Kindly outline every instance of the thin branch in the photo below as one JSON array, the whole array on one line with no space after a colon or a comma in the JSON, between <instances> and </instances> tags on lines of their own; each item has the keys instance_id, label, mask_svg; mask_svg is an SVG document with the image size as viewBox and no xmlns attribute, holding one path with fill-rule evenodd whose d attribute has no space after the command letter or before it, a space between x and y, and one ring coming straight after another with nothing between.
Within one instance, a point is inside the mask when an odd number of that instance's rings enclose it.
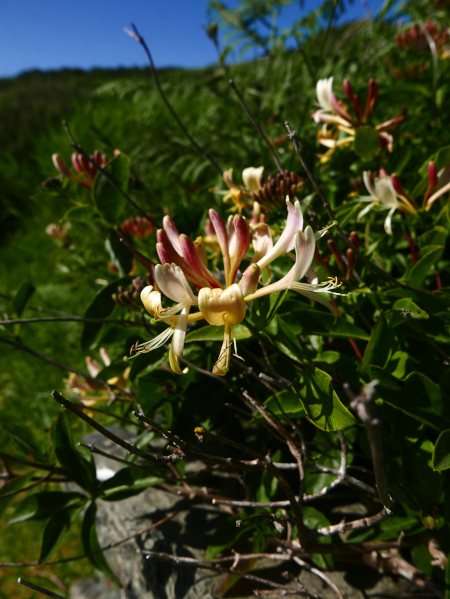
<instances>
[{"instance_id":1,"label":"thin branch","mask_svg":"<svg viewBox=\"0 0 450 599\"><path fill-rule=\"evenodd\" d=\"M0 456L3 460L12 461L16 463L24 465L39 470L48 471L57 474L62 475L66 474L62 468L56 466L52 466L45 464L36 462L32 462L27 460L10 455L0 451Z\"/></svg>"},{"instance_id":2,"label":"thin branch","mask_svg":"<svg viewBox=\"0 0 450 599\"><path fill-rule=\"evenodd\" d=\"M310 532L311 538L314 538L326 536L330 536L334 534L338 534L361 528L368 528L384 520L392 514L384 507L383 510L377 514L373 516L356 520L349 522L342 522L338 524L325 527Z\"/></svg>"},{"instance_id":3,"label":"thin branch","mask_svg":"<svg viewBox=\"0 0 450 599\"><path fill-rule=\"evenodd\" d=\"M135 203L127 193L123 191L113 178L86 153L83 149L74 139L67 123L64 119L63 125L71 143L71 146L81 154L93 165L96 170L102 174L105 178L126 200L140 215L151 222L156 227L158 226L154 219Z\"/></svg>"},{"instance_id":4,"label":"thin branch","mask_svg":"<svg viewBox=\"0 0 450 599\"><path fill-rule=\"evenodd\" d=\"M73 413L83 420L93 428L112 441L123 448L130 453L138 456L154 465L155 464L162 461L161 459L148 453L144 452L137 447L127 442L100 425L94 420L82 412L76 405L65 398L55 390L53 390L52 395L53 399L60 404L60 405ZM173 461L173 457L169 455L165 461Z\"/></svg>"},{"instance_id":5,"label":"thin branch","mask_svg":"<svg viewBox=\"0 0 450 599\"><path fill-rule=\"evenodd\" d=\"M49 561L45 563L45 566L61 564L88 558L99 553L109 550L118 546L161 525L174 517L181 512L178 509L167 516L145 528L141 529L135 533L103 547L88 554L84 554L80 555L53 561ZM41 566L44 564L36 563L0 563L0 568L7 567L34 567Z\"/></svg>"},{"instance_id":6,"label":"thin branch","mask_svg":"<svg viewBox=\"0 0 450 599\"><path fill-rule=\"evenodd\" d=\"M35 585L32 583L21 578L18 578L18 584L20 584L33 590L35 590L39 592L44 595L45 595L54 599L66 599L60 595L42 587Z\"/></svg>"},{"instance_id":7,"label":"thin branch","mask_svg":"<svg viewBox=\"0 0 450 599\"><path fill-rule=\"evenodd\" d=\"M153 558L171 562L180 565L184 565L229 574L240 576L241 578L265 585L271 588L279 590L291 594L297 594L308 598L310 595L304 591L293 591L290 589L286 589L285 585L280 585L273 582L250 574L246 574L232 568L224 568L216 564L214 565L206 563L202 560L188 557L175 556L170 554L147 551L145 553L148 559Z\"/></svg>"},{"instance_id":8,"label":"thin branch","mask_svg":"<svg viewBox=\"0 0 450 599\"><path fill-rule=\"evenodd\" d=\"M251 113L245 103L241 95L237 89L233 79L229 79L229 83L239 102L245 113L267 146L278 169L279 173L283 175L284 171L281 165L274 149L272 145L269 141L267 137L259 126Z\"/></svg>"},{"instance_id":9,"label":"thin branch","mask_svg":"<svg viewBox=\"0 0 450 599\"><path fill-rule=\"evenodd\" d=\"M131 396L135 396L131 390L122 388L118 386L109 383L100 378L95 378L77 369L75 369L45 356L33 350L24 344L18 339L14 341L0 337L0 341L12 346L16 349L24 351L40 359L61 369L78 375L91 382L105 386L113 395L114 399L119 399L123 401L131 401L131 399L118 397L114 392L115 389L121 393Z\"/></svg>"},{"instance_id":10,"label":"thin branch","mask_svg":"<svg viewBox=\"0 0 450 599\"><path fill-rule=\"evenodd\" d=\"M304 561L298 557L293 557L293 560L303 569L315 575L327 584L331 589L335 591L339 599L344 599L342 593L334 582L319 569L311 566Z\"/></svg>"},{"instance_id":11,"label":"thin branch","mask_svg":"<svg viewBox=\"0 0 450 599\"><path fill-rule=\"evenodd\" d=\"M127 28L125 31L142 46L147 56L156 85L161 98L182 131L189 141L199 153L209 160L209 161L220 175L223 176L223 171L211 154L202 148L193 138L189 133L170 103L163 90L160 83L158 74L154 64L152 56L148 47L143 37L139 33L134 23L130 23L134 32L130 32Z\"/></svg>"},{"instance_id":12,"label":"thin branch","mask_svg":"<svg viewBox=\"0 0 450 599\"><path fill-rule=\"evenodd\" d=\"M104 319L86 318L75 316L69 316L65 317L55 317L33 318L16 319L4 320L0 320L0 325L26 324L44 322L72 322L95 323L117 323L135 326L144 326L142 323L131 320L119 319Z\"/></svg>"},{"instance_id":13,"label":"thin branch","mask_svg":"<svg viewBox=\"0 0 450 599\"><path fill-rule=\"evenodd\" d=\"M366 425L369 437L374 474L377 486L379 496L388 514L392 515L395 505L388 491L387 482L384 465L383 452L383 432L380 426L382 422L378 415L374 402L374 392L378 381L373 381L362 389L359 395L355 395L348 384L344 384L344 389L351 400L351 406L357 413L362 422Z\"/></svg>"},{"instance_id":14,"label":"thin branch","mask_svg":"<svg viewBox=\"0 0 450 599\"><path fill-rule=\"evenodd\" d=\"M43 483L44 482L53 482L51 479L52 474L51 472L45 476L41 478L37 481L31 484L16 491L12 491L7 493L0 494L0 501L5 498L14 496L21 493L25 491L27 491Z\"/></svg>"}]
</instances>

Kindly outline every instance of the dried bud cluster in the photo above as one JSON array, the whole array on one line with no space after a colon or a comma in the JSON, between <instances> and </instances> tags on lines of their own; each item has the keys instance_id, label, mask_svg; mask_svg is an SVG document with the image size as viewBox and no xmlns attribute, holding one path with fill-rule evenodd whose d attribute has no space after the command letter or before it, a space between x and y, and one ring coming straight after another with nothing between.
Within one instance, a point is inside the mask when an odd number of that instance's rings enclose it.
<instances>
[{"instance_id":1,"label":"dried bud cluster","mask_svg":"<svg viewBox=\"0 0 450 599\"><path fill-rule=\"evenodd\" d=\"M297 173L285 171L282 176L279 172L276 176L269 175L266 183L261 175L260 189L252 193L251 199L258 202L268 208L272 208L278 205L284 206L287 197L292 201L294 201L299 190L301 190L306 181L296 174Z\"/></svg>"},{"instance_id":2,"label":"dried bud cluster","mask_svg":"<svg viewBox=\"0 0 450 599\"><path fill-rule=\"evenodd\" d=\"M134 278L131 285L128 290L121 286L119 288L118 293L114 293L112 296L114 302L123 307L130 309L140 309L142 305L140 299L141 292L146 287L153 284L153 278L150 272L146 272L145 279L140 276Z\"/></svg>"}]
</instances>

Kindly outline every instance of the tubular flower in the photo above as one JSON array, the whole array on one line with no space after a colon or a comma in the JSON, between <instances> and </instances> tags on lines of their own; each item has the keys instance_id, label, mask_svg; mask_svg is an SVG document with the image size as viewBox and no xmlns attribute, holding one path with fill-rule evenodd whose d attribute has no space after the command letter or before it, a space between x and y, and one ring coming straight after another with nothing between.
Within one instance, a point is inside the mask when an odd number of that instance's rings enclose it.
<instances>
[{"instance_id":1,"label":"tubular flower","mask_svg":"<svg viewBox=\"0 0 450 599\"><path fill-rule=\"evenodd\" d=\"M380 173L379 177L374 179L372 184L370 173L366 171L363 174L363 178L366 188L370 195L368 196L359 196L357 199L362 202L368 202L368 204L364 209L360 211L357 217L358 221L368 213L371 209L380 210L388 210L388 214L385 220L384 225L385 230L388 235L392 235L392 229L391 222L393 214L397 209L401 212L413 216L417 216L417 208L414 202L402 189L403 193L399 193L399 188L394 185L396 174L391 177L384 173Z\"/></svg>"},{"instance_id":2,"label":"tubular flower","mask_svg":"<svg viewBox=\"0 0 450 599\"><path fill-rule=\"evenodd\" d=\"M277 242L273 244L269 228L265 223L259 223L250 229L247 219L239 215L230 216L227 225L215 210L210 210L208 228L212 229L223 260L223 272L213 274L208 268L206 253L198 238L194 243L184 234L179 234L172 219L166 215L163 221L163 228L157 232L157 252L161 262L155 269L155 278L159 291L148 285L141 291L141 299L144 306L156 321L161 321L169 325L164 331L150 341L133 346L131 352L135 355L148 352L163 345L172 337L169 355L170 366L175 373L184 374L188 369L181 370L179 361L183 356L184 343L188 324L200 320L205 320L211 325L224 327L224 336L221 350L212 372L222 377L229 371L232 347L236 345L232 327L242 322L245 317L247 303L274 292L291 289L309 298L316 292L332 293L339 284L335 281L319 284L299 283L301 279L309 272L315 249L316 238L310 226L303 231L303 217L299 202L292 203L286 198L288 215L285 227ZM294 249L296 253L294 266L283 278L274 283L258 288L261 271L277 258ZM247 269L240 276L240 267L250 247L251 236L253 236L254 255ZM163 308L161 298L161 292L176 304L171 307ZM333 311L331 304L319 296L315 299ZM195 305L197 311L190 312Z\"/></svg>"},{"instance_id":3,"label":"tubular flower","mask_svg":"<svg viewBox=\"0 0 450 599\"><path fill-rule=\"evenodd\" d=\"M343 103L339 101L332 91L333 77L322 79L317 82L316 88L318 109L312 113L313 120L317 123L323 123L322 129L317 135L318 142L330 149L319 157L322 163L327 162L331 156L338 147L350 145L354 142L359 129L363 127L370 128L369 122L378 94L378 85L375 79L369 79L366 104L363 112L360 97L353 92L350 82L346 79L343 83L343 89L353 110L353 117L347 110ZM386 132L393 129L405 119L406 113L405 108L401 114L393 117L387 121L372 127L373 135L379 134L377 146L392 153L393 137Z\"/></svg>"}]
</instances>

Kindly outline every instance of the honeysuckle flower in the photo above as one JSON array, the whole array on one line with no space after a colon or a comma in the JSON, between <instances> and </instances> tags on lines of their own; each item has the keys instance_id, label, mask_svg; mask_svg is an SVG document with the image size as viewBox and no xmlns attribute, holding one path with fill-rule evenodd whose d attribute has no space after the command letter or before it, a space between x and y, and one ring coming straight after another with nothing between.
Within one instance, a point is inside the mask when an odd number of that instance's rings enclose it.
<instances>
[{"instance_id":1,"label":"honeysuckle flower","mask_svg":"<svg viewBox=\"0 0 450 599\"><path fill-rule=\"evenodd\" d=\"M383 173L380 177L374 179L372 184L370 173L366 171L363 174L363 178L366 188L370 195L357 197L360 202L368 202L368 204L364 209L360 211L357 217L358 221L366 215L371 209L380 210L389 210L384 223L385 230L388 235L392 235L392 228L391 223L393 214L397 210L412 216L417 216L417 210L413 201L405 195L397 193L392 178Z\"/></svg>"},{"instance_id":2,"label":"honeysuckle flower","mask_svg":"<svg viewBox=\"0 0 450 599\"><path fill-rule=\"evenodd\" d=\"M359 96L353 92L350 82L346 79L343 83L343 88L355 116L350 115L345 106L340 102L332 91L333 77L328 78L317 81L316 90L319 109L312 113L313 120L317 123L323 123L322 129L317 134L317 141L329 149L326 153L320 156L321 163L327 162L337 148L350 145L354 142L358 131L362 126L369 127L368 123L378 96L378 84L373 78L368 81L368 93L365 108L363 112ZM402 113L393 117L387 121L372 127L373 131L378 134L378 147L392 152L393 137L386 132L392 129L405 119L406 112L404 108Z\"/></svg>"},{"instance_id":3,"label":"honeysuckle flower","mask_svg":"<svg viewBox=\"0 0 450 599\"><path fill-rule=\"evenodd\" d=\"M90 380L84 379L72 372L65 381L69 394L78 399L84 406L91 407L101 401L110 401L111 397L110 393L104 393L102 386ZM96 378L103 368L111 364L111 360L108 354L104 348L100 348L99 353L104 365L96 361L89 356L85 358L87 368L91 377ZM116 376L108 379L107 384L125 387L129 377L130 367L127 367L122 375Z\"/></svg>"},{"instance_id":4,"label":"honeysuckle flower","mask_svg":"<svg viewBox=\"0 0 450 599\"><path fill-rule=\"evenodd\" d=\"M264 222L250 227L247 219L239 215L231 216L226 224L218 213L213 209L209 211L209 234L213 233L221 253L223 264L223 273L213 273L208 268L204 247L198 239L193 243L185 234L179 234L174 222L168 216L163 219L163 228L157 232L157 252L162 264L155 267L155 278L159 291L150 286L145 287L141 293L142 303L155 321L161 321L169 326L153 340L133 346L131 353L136 355L148 352L162 346L172 338L169 354L169 363L175 373L184 374L188 369L181 370L179 362L183 355L187 324L203 319L211 325L224 327L224 337L219 356L212 370L214 374L224 376L229 370L234 339L233 327L244 320L248 302L274 292L291 289L307 297L312 298L334 311L330 303L314 294L318 292L332 293L339 284L334 280L320 284L299 282L307 273L311 273L311 263L315 252L316 236L309 225L303 232L303 217L298 200L293 203L286 199L288 215L285 228L274 245L269 228ZM295 249L295 263L285 276L274 283L259 288L261 271L279 257ZM251 236L253 237L254 256L239 279L237 275L249 249ZM161 292L176 304L171 307L163 308ZM198 306L198 311L190 310ZM196 295L192 288L198 289Z\"/></svg>"}]
</instances>

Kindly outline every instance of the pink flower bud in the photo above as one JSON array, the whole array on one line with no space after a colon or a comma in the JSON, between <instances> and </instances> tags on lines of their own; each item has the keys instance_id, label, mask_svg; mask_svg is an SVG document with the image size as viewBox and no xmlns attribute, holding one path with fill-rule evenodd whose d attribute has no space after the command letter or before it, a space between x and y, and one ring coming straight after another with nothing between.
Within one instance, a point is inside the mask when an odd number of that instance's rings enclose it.
<instances>
[{"instance_id":1,"label":"pink flower bud","mask_svg":"<svg viewBox=\"0 0 450 599\"><path fill-rule=\"evenodd\" d=\"M78 156L81 156L74 152L71 157L72 165L75 170L78 174L82 175L85 174Z\"/></svg>"},{"instance_id":2,"label":"pink flower bud","mask_svg":"<svg viewBox=\"0 0 450 599\"><path fill-rule=\"evenodd\" d=\"M338 100L335 95L336 94L332 94L331 97L331 102L334 112L350 123L354 123L352 119L348 113L340 104Z\"/></svg>"},{"instance_id":3,"label":"pink flower bud","mask_svg":"<svg viewBox=\"0 0 450 599\"><path fill-rule=\"evenodd\" d=\"M179 238L182 254L187 264L195 275L206 280L208 284L207 286L213 288L221 288L221 286L212 274L202 262L198 255L194 244L187 235L181 234Z\"/></svg>"},{"instance_id":4,"label":"pink flower bud","mask_svg":"<svg viewBox=\"0 0 450 599\"><path fill-rule=\"evenodd\" d=\"M378 84L376 80L370 78L368 85L368 92L365 110L364 117L364 121L368 120L370 116L374 106L377 99L378 91Z\"/></svg>"},{"instance_id":5,"label":"pink flower bud","mask_svg":"<svg viewBox=\"0 0 450 599\"><path fill-rule=\"evenodd\" d=\"M423 206L426 206L429 198L431 197L433 189L435 188L438 183L438 175L436 166L434 162L430 161L427 166L428 176L428 186L424 196L423 202Z\"/></svg>"},{"instance_id":6,"label":"pink flower bud","mask_svg":"<svg viewBox=\"0 0 450 599\"><path fill-rule=\"evenodd\" d=\"M252 264L245 270L239 283L244 298L248 295L252 294L256 291L258 283L260 276L260 267L255 263Z\"/></svg>"},{"instance_id":7,"label":"pink flower bud","mask_svg":"<svg viewBox=\"0 0 450 599\"><path fill-rule=\"evenodd\" d=\"M343 83L343 88L346 95L349 101L349 102L353 104L353 100L354 96L352 88L350 83L348 79L345 79Z\"/></svg>"},{"instance_id":8,"label":"pink flower bud","mask_svg":"<svg viewBox=\"0 0 450 599\"><path fill-rule=\"evenodd\" d=\"M73 177L72 173L69 170L61 158L57 153L56 153L52 155L52 160L55 167L63 176L71 178Z\"/></svg>"},{"instance_id":9,"label":"pink flower bud","mask_svg":"<svg viewBox=\"0 0 450 599\"><path fill-rule=\"evenodd\" d=\"M435 163L432 161L430 161L427 166L429 184L433 189L438 183L438 178L437 169Z\"/></svg>"},{"instance_id":10,"label":"pink flower bud","mask_svg":"<svg viewBox=\"0 0 450 599\"><path fill-rule=\"evenodd\" d=\"M358 233L354 231L353 230L350 234L350 239L357 249L359 249L361 244L361 242Z\"/></svg>"}]
</instances>

